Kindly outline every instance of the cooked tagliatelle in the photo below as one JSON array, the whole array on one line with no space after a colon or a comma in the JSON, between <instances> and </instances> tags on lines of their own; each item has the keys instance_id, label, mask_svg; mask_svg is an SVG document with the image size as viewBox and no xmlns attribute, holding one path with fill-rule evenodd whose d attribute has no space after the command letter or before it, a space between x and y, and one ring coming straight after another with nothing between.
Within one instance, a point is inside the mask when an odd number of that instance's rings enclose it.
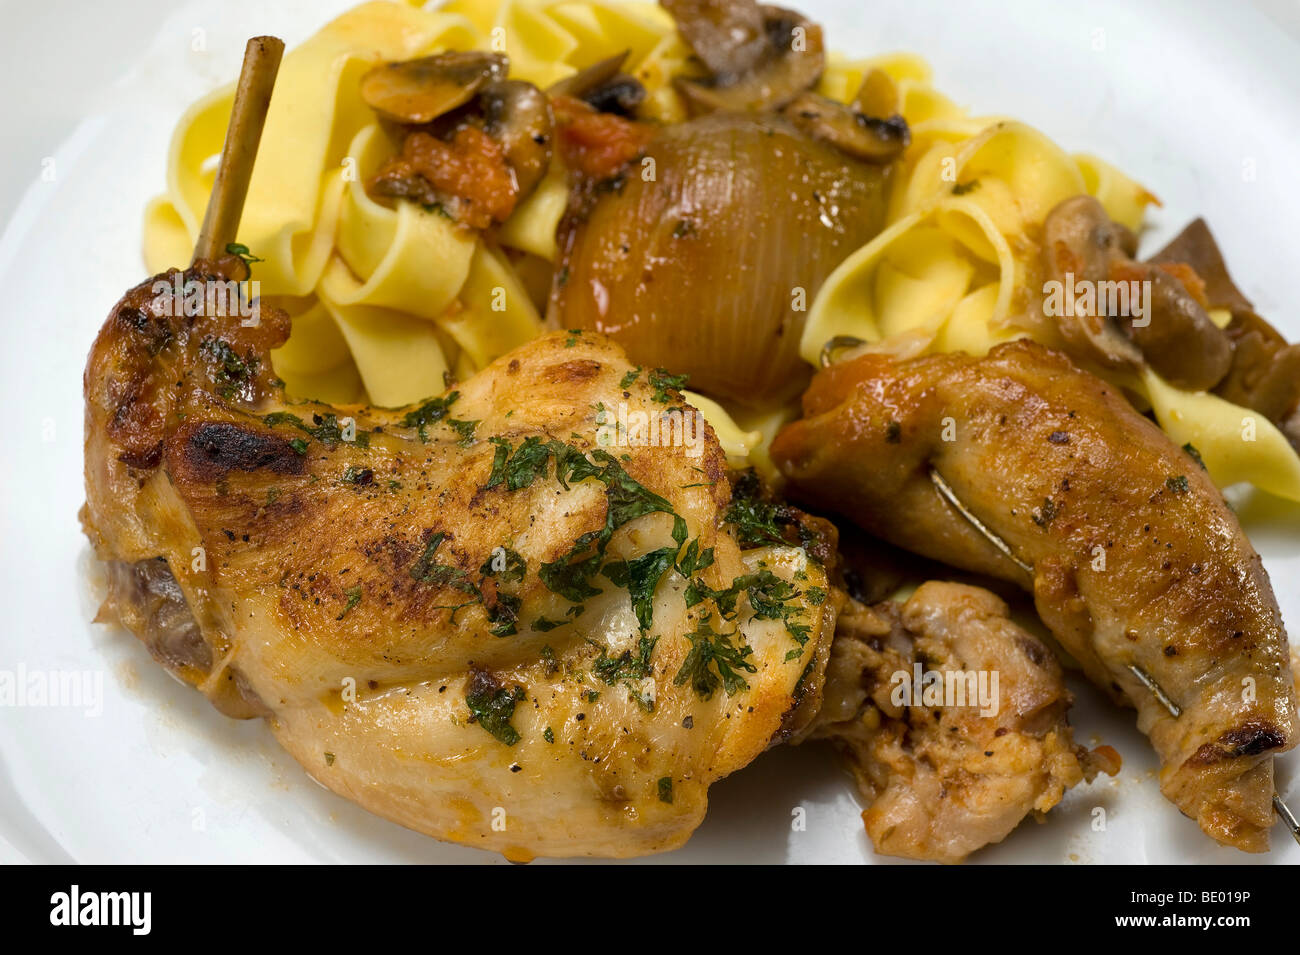
<instances>
[{"instance_id":1,"label":"cooked tagliatelle","mask_svg":"<svg viewBox=\"0 0 1300 955\"><path fill-rule=\"evenodd\" d=\"M481 233L462 229L439 210L408 201L385 205L368 195L364 183L393 152L392 144L357 90L362 76L381 62L406 60L448 50L494 50L509 56L509 76L545 88L626 50L625 68L646 90L638 118L671 123L687 117L688 105L672 80L701 72L669 15L656 4L558 0L461 0L425 6L376 0L346 12L285 57L240 227L240 241L262 259L255 272L262 294L294 316L293 337L273 357L292 395L395 407L438 392L447 376L463 378L542 331L546 292L559 259L555 233L569 201L562 156L557 152L545 177L502 223ZM1046 215L1060 202L1083 193L1097 198L1113 222L1136 231L1155 196L1114 167L1091 155L1070 155L1042 134L1018 121L972 115L935 89L927 63L907 53L851 61L829 53L816 90L839 102L850 102L869 76L879 76L911 131L911 141L888 179L884 229L839 265L806 308L798 351L815 366L826 342L841 335L866 341L865 348L900 355L961 351L981 356L999 342L1026 336L1059 347L1056 329L1024 317L1039 308L1038 238ZM1107 376L1149 405L1162 427L1178 441L1193 443L1218 484L1247 481L1280 496L1300 501L1300 457L1269 418L1212 393L1184 390L1146 368ZM146 211L145 256L151 272L186 259L198 230L232 103L233 85L194 104L174 132L166 191ZM790 410L739 409L725 399L704 408L727 441L732 461L772 473L765 445Z\"/></svg>"}]
</instances>

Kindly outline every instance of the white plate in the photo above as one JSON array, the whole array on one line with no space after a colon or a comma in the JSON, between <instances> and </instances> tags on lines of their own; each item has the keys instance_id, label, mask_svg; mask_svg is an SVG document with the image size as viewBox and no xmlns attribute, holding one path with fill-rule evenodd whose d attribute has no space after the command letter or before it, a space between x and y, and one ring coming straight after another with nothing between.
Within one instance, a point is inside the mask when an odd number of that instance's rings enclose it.
<instances>
[{"instance_id":1,"label":"white plate","mask_svg":"<svg viewBox=\"0 0 1300 955\"><path fill-rule=\"evenodd\" d=\"M164 673L128 633L90 624L96 605L87 582L93 563L75 516L82 501L81 374L88 347L114 300L144 275L139 249L142 207L163 185L166 150L174 123L190 101L235 75L245 38L267 31L298 43L347 3L203 1L176 8L139 47L104 49L130 70L53 155L55 178L30 186L0 242L0 284L5 302L0 378L4 408L0 585L4 618L0 670L89 672L103 681L102 713L43 707L0 709L0 860L102 862L171 861L500 861L476 850L444 845L389 824L318 788L278 749L261 723L229 721ZM1151 249L1199 213L1209 219L1247 296L1291 339L1300 338L1300 310L1293 293L1300 194L1293 179L1300 146L1300 44L1258 11L1212 2L1045 4L1036 0L990 5L914 0L790 0L828 27L833 47L858 56L895 49L917 50L933 62L939 87L978 112L1009 114L1039 127L1070 150L1089 150L1115 162L1160 195ZM1002 844L976 855L978 862L1298 862L1300 850L1278 826L1271 855L1257 858L1216 846L1159 796L1147 745L1126 713L1116 712L1080 683L1072 721L1081 740L1115 744L1126 761L1119 781L1075 789L1044 825L1024 824ZM715 787L709 818L684 850L651 861L873 862L851 785L826 748L776 750ZM1300 628L1300 507L1247 497L1239 510L1273 577L1286 619ZM1300 808L1300 753L1281 760L1279 786ZM60 63L90 89L100 74L74 57ZM28 4L6 12L14 36L37 36L21 30ZM59 33L46 33L49 50L28 46L28 57L58 56ZM206 53L191 50L195 29L205 30ZM1095 807L1105 809L1105 831L1094 831ZM797 808L804 809L806 829L791 828Z\"/></svg>"}]
</instances>

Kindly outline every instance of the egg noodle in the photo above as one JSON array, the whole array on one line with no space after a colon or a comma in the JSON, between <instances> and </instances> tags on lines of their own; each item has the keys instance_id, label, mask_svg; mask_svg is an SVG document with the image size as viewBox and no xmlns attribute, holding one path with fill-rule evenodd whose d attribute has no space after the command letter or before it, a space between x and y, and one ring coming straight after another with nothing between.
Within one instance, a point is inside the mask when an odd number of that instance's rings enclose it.
<instances>
[{"instance_id":1,"label":"egg noodle","mask_svg":"<svg viewBox=\"0 0 1300 955\"><path fill-rule=\"evenodd\" d=\"M293 336L272 358L290 394L337 403L366 401L391 408L442 392L446 375L464 378L542 331L541 306L557 254L555 233L567 201L566 177L558 154L544 182L489 237L460 228L444 215L407 201L390 208L372 200L363 185L393 150L359 91L360 77L377 64L455 49L490 49L509 55L511 76L544 88L590 64L629 49L625 68L647 88L641 116L666 123L687 118L670 79L696 71L669 15L654 3L577 0L453 0L440 6L376 0L347 11L284 57L238 235L261 260L255 267L262 295L293 315ZM893 79L913 140L892 176L885 229L835 269L809 307L800 354L816 365L823 345L834 336L852 336L897 356L960 350L979 356L999 342L1028 335L1052 346L1060 341L1049 323L1027 321L1038 247L1030 236L1058 202L1084 192L1096 197L1112 219L1136 231L1153 196L1117 169L1090 155L1070 155L1031 127L1005 119L972 116L933 88L928 64L912 54L891 54L859 61L830 55L818 92L847 103L873 67ZM1218 484L1246 481L1275 494L1300 502L1300 457L1266 417L1208 393L1181 391L1146 369L1114 380L1147 403L1172 440L1194 444ZM169 151L167 192L146 209L144 252L151 273L188 260L203 216L233 99L233 83L194 104L181 119ZM794 409L760 415L729 410L703 396L689 396L716 429L731 462L771 470L765 446Z\"/></svg>"}]
</instances>

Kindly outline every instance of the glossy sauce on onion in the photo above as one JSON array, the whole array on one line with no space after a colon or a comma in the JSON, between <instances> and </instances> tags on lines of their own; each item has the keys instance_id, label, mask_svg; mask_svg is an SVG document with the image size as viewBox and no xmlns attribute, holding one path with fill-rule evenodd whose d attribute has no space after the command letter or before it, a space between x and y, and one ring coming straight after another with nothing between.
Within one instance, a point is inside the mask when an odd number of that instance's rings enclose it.
<instances>
[{"instance_id":1,"label":"glossy sauce on onion","mask_svg":"<svg viewBox=\"0 0 1300 955\"><path fill-rule=\"evenodd\" d=\"M882 226L887 169L850 158L772 115L714 114L664 128L619 181L597 185L587 206L560 225L561 258L551 296L549 318L558 327L600 331L617 338L635 362L689 375L692 389L753 406L782 402L805 386L811 371L797 353L807 308L823 281L842 260L872 238Z\"/></svg>"}]
</instances>

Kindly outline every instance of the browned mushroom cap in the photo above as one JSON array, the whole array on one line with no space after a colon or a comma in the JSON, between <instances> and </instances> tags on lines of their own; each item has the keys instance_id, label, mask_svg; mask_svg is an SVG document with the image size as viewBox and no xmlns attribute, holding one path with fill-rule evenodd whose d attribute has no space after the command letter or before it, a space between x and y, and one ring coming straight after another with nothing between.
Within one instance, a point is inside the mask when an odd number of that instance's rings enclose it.
<instances>
[{"instance_id":1,"label":"browned mushroom cap","mask_svg":"<svg viewBox=\"0 0 1300 955\"><path fill-rule=\"evenodd\" d=\"M477 95L482 111L485 131L502 146L508 164L514 172L520 199L531 193L548 169L552 154L554 118L548 97L531 83L517 80L497 80L485 85Z\"/></svg>"},{"instance_id":2,"label":"browned mushroom cap","mask_svg":"<svg viewBox=\"0 0 1300 955\"><path fill-rule=\"evenodd\" d=\"M360 89L363 100L382 117L396 123L408 125L423 125L469 102L485 83L505 77L509 60L501 54L478 51L450 51L441 54L400 62L384 64L369 71L361 78Z\"/></svg>"},{"instance_id":3,"label":"browned mushroom cap","mask_svg":"<svg viewBox=\"0 0 1300 955\"><path fill-rule=\"evenodd\" d=\"M546 92L551 97L566 96L583 101L600 112L614 113L630 118L646 96L646 91L641 82L620 70L630 51L627 50L592 65L550 86Z\"/></svg>"},{"instance_id":4,"label":"browned mushroom cap","mask_svg":"<svg viewBox=\"0 0 1300 955\"><path fill-rule=\"evenodd\" d=\"M1044 223L1043 250L1044 265L1048 278L1066 285L1071 275L1076 286L1081 280L1097 283L1108 279L1112 255L1122 252L1122 234L1116 229L1099 202L1086 194L1060 202L1047 216ZM1107 368L1135 369L1142 364L1142 352L1107 315L1095 313L1090 315L1060 316L1059 329L1072 355Z\"/></svg>"},{"instance_id":5,"label":"browned mushroom cap","mask_svg":"<svg viewBox=\"0 0 1300 955\"><path fill-rule=\"evenodd\" d=\"M1099 307L1090 314L1060 315L1060 331L1073 355L1109 368L1138 368L1144 363L1174 385L1190 390L1209 390L1223 379L1232 364L1232 342L1213 322L1202 305L1179 279L1157 264L1134 262L1132 256L1136 242L1131 232L1112 222L1099 202L1090 196L1078 196L1058 204L1045 219L1043 255L1048 276L1064 284L1094 283L1094 298ZM1141 295L1150 290L1144 320L1120 322L1100 310L1102 282L1143 282Z\"/></svg>"},{"instance_id":6,"label":"browned mushroom cap","mask_svg":"<svg viewBox=\"0 0 1300 955\"><path fill-rule=\"evenodd\" d=\"M1218 245L1205 221L1197 218L1163 249L1150 258L1151 263L1183 264L1192 268L1204 284L1204 293L1209 307L1228 309L1234 317L1225 331L1233 346L1232 367L1214 390L1228 401L1258 411L1280 426L1294 445L1300 446L1300 423L1295 416L1300 403L1300 344L1288 344L1285 338L1254 310L1253 305L1232 280Z\"/></svg>"},{"instance_id":7,"label":"browned mushroom cap","mask_svg":"<svg viewBox=\"0 0 1300 955\"><path fill-rule=\"evenodd\" d=\"M1141 280L1151 282L1148 320L1143 326L1133 322L1128 333L1141 350L1149 366L1173 385L1194 391L1211 389L1224 379L1232 364L1232 344L1226 333L1214 324L1204 309L1177 278L1157 267L1143 264Z\"/></svg>"},{"instance_id":8,"label":"browned mushroom cap","mask_svg":"<svg viewBox=\"0 0 1300 955\"><path fill-rule=\"evenodd\" d=\"M910 132L906 121L896 114L887 119L873 118L858 112L854 108L812 92L805 92L800 94L781 111L787 119L810 136L828 142L844 153L858 159L879 164L891 162L899 156L910 142Z\"/></svg>"},{"instance_id":9,"label":"browned mushroom cap","mask_svg":"<svg viewBox=\"0 0 1300 955\"><path fill-rule=\"evenodd\" d=\"M748 68L738 71L714 71L710 78L702 80L679 78L674 84L696 114L723 110L737 112L780 108L817 83L825 66L822 29L794 12L771 6L761 6L766 47ZM708 66L709 58L692 42L687 28L678 20L679 29L703 62Z\"/></svg>"},{"instance_id":10,"label":"browned mushroom cap","mask_svg":"<svg viewBox=\"0 0 1300 955\"><path fill-rule=\"evenodd\" d=\"M630 50L626 50L591 65L551 85L546 91L549 96L567 96L579 99L608 82L619 73L629 54Z\"/></svg>"},{"instance_id":11,"label":"browned mushroom cap","mask_svg":"<svg viewBox=\"0 0 1300 955\"><path fill-rule=\"evenodd\" d=\"M750 71L767 51L769 44L763 8L754 0L661 0L661 4L674 19L682 37L713 76L721 78L725 82Z\"/></svg>"}]
</instances>

